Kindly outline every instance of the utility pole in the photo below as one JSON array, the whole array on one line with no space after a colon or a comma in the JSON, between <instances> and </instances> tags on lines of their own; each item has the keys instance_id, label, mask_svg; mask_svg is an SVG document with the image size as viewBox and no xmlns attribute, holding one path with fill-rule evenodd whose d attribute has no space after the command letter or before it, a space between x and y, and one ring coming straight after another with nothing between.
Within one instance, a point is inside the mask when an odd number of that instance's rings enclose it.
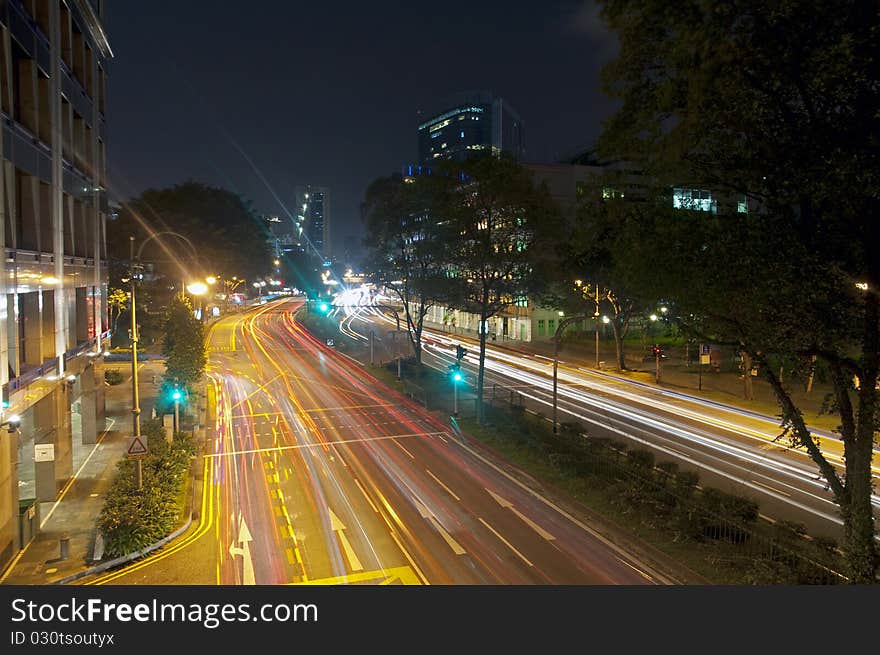
<instances>
[{"instance_id":1,"label":"utility pole","mask_svg":"<svg viewBox=\"0 0 880 655\"><path fill-rule=\"evenodd\" d=\"M138 266L135 264L134 251L135 236L130 236L131 262L130 278L131 294L131 332L132 392L133 436L139 440L140 436L140 415L138 381L138 369L137 354L138 334L136 314L136 278ZM142 460L139 456L136 460L136 469L137 489L142 489L143 478L142 469Z\"/></svg>"}]
</instances>

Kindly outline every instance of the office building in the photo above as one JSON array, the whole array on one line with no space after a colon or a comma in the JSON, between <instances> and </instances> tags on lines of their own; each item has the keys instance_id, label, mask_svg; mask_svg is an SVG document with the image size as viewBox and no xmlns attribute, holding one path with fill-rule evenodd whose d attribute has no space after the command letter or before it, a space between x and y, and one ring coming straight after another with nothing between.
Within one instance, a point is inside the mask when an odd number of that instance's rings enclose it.
<instances>
[{"instance_id":1,"label":"office building","mask_svg":"<svg viewBox=\"0 0 880 655\"><path fill-rule=\"evenodd\" d=\"M525 154L525 128L522 119L509 103L486 92L481 92L452 98L442 105L442 110L434 113L418 126L418 162L424 166L441 159L462 160L473 154L481 152L507 153L520 160Z\"/></svg>"},{"instance_id":2,"label":"office building","mask_svg":"<svg viewBox=\"0 0 880 655\"><path fill-rule=\"evenodd\" d=\"M4 405L0 421L8 426L12 416L20 416L20 427L14 433L0 430L0 570L13 558L39 526L40 508L54 501L73 473L73 462L95 442L104 425L103 341L107 338L106 249L105 70L112 53L102 24L103 2L99 0L7 0L0 3L0 87L2 172L0 180L0 237L5 254L0 263L0 376Z\"/></svg>"},{"instance_id":3,"label":"office building","mask_svg":"<svg viewBox=\"0 0 880 655\"><path fill-rule=\"evenodd\" d=\"M299 188L297 195L298 203L298 212L297 217L303 228L303 244L307 254L316 256L323 260L329 260L332 254L330 193L327 187L312 185L308 185Z\"/></svg>"}]
</instances>

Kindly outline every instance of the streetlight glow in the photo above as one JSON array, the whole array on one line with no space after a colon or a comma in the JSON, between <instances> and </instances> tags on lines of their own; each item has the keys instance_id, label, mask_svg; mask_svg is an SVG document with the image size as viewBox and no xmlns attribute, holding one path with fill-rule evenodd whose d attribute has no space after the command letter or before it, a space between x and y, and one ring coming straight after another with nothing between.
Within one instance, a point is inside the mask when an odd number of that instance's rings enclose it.
<instances>
[{"instance_id":1,"label":"streetlight glow","mask_svg":"<svg viewBox=\"0 0 880 655\"><path fill-rule=\"evenodd\" d=\"M212 276L208 276L206 279L206 282L210 285L211 285L215 284L217 280L216 277Z\"/></svg>"},{"instance_id":2,"label":"streetlight glow","mask_svg":"<svg viewBox=\"0 0 880 655\"><path fill-rule=\"evenodd\" d=\"M202 282L195 282L187 286L187 290L192 294L196 296L202 295L206 293L208 289L206 284Z\"/></svg>"},{"instance_id":3,"label":"streetlight glow","mask_svg":"<svg viewBox=\"0 0 880 655\"><path fill-rule=\"evenodd\" d=\"M656 321L658 320L658 316L655 314L651 314L648 318L652 321Z\"/></svg>"}]
</instances>

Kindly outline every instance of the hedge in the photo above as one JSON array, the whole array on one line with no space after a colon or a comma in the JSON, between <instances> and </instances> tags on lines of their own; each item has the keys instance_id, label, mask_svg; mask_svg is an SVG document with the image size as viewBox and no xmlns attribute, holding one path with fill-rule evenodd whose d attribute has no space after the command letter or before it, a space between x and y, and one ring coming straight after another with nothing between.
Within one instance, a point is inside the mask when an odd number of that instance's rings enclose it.
<instances>
[{"instance_id":1,"label":"hedge","mask_svg":"<svg viewBox=\"0 0 880 655\"><path fill-rule=\"evenodd\" d=\"M105 503L98 520L98 528L105 538L105 554L110 557L126 555L146 547L171 533L178 524L182 510L180 498L186 482L190 459L196 450L192 439L188 434L178 432L170 444L165 441L163 426L157 418L143 422L141 433L147 439L149 454L144 458L142 468L142 489L137 489L135 460L126 459L118 464L116 475L107 493Z\"/></svg>"}]
</instances>

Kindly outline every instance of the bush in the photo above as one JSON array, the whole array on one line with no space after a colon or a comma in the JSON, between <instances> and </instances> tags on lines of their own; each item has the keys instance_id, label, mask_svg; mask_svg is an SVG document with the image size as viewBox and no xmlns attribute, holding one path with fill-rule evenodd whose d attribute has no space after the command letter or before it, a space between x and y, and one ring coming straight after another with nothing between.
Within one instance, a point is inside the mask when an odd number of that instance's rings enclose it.
<instances>
[{"instance_id":1,"label":"bush","mask_svg":"<svg viewBox=\"0 0 880 655\"><path fill-rule=\"evenodd\" d=\"M136 466L134 460L125 460L120 463L98 520L98 527L105 539L105 552L111 557L126 555L141 549L163 538L173 531L179 521L181 509L178 500L186 480L190 458L196 451L195 445L187 434L178 433L170 444L164 440L164 431L160 420L144 421L141 432L148 442L149 453L142 462L143 487L138 491L136 480Z\"/></svg>"},{"instance_id":2,"label":"bush","mask_svg":"<svg viewBox=\"0 0 880 655\"><path fill-rule=\"evenodd\" d=\"M121 384L124 380L123 374L119 370L115 369L107 369L104 374L105 382L111 385L117 385Z\"/></svg>"}]
</instances>

